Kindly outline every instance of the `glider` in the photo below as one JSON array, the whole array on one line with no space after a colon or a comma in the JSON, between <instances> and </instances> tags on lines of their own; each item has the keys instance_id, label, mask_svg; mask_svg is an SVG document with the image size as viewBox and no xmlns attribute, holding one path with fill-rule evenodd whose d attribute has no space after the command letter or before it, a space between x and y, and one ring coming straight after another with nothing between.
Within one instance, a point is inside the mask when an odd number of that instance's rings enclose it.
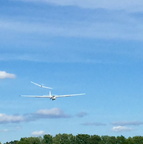
<instances>
[{"instance_id":1,"label":"glider","mask_svg":"<svg viewBox=\"0 0 143 144\"><path fill-rule=\"evenodd\" d=\"M41 98L48 98L52 100L56 100L56 98L68 97L81 95L85 95L85 93L78 94L74 94L62 95L52 95L51 91L50 90L49 95L44 95L40 96L36 95L38 96L34 95L20 95L23 97L28 97Z\"/></svg>"},{"instance_id":2,"label":"glider","mask_svg":"<svg viewBox=\"0 0 143 144\"><path fill-rule=\"evenodd\" d=\"M42 85L31 81L31 83L38 86L42 88L53 89L53 88Z\"/></svg>"}]
</instances>

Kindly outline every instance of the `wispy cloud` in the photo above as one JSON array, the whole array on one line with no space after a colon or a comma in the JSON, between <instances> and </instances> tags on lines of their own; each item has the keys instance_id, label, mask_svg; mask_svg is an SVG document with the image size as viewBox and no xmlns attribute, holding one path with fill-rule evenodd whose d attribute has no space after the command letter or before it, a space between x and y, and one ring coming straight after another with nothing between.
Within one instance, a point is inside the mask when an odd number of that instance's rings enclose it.
<instances>
[{"instance_id":1,"label":"wispy cloud","mask_svg":"<svg viewBox=\"0 0 143 144\"><path fill-rule=\"evenodd\" d=\"M115 0L107 0L109 1L103 0L102 1L96 0L87 0L89 1L85 0L84 1L82 0L20 0L18 1L29 2L38 2L50 4L54 4L62 6L77 6L83 8L90 8L94 9L96 8L109 9L113 10L112 9L122 10L135 11L142 11L143 6L143 2L140 0L135 0L137 1L131 0L130 1L128 0L121 1Z\"/></svg>"},{"instance_id":2,"label":"wispy cloud","mask_svg":"<svg viewBox=\"0 0 143 144\"><path fill-rule=\"evenodd\" d=\"M76 116L81 118L87 116L89 114L85 112L81 112L77 114L76 115Z\"/></svg>"},{"instance_id":3,"label":"wispy cloud","mask_svg":"<svg viewBox=\"0 0 143 144\"><path fill-rule=\"evenodd\" d=\"M44 7L42 10L38 7L38 9L32 7L32 11L30 8L30 16L25 12L25 8L21 7L22 14L16 15L12 15L12 18L7 15L0 19L0 27L2 31L8 30L8 32L14 31L17 32L32 34L45 34L49 36L55 36L78 37L100 38L109 39L126 39L143 40L142 27L142 22L140 22L128 12L123 9L131 9L129 10L135 9L139 10L139 8L143 11L143 2L140 0L135 1L133 0L125 0L124 2L115 0L108 0L110 1L102 0L104 1L94 0L85 1L79 0L77 1L69 0L16 0L14 1L33 2L39 2L50 4L62 5L66 6L70 5L82 7L90 8L94 7L96 9L87 9L68 7L68 9L56 7L54 5L50 5L50 9ZM20 11L16 11L17 13ZM51 9L52 6L52 11Z\"/></svg>"},{"instance_id":4,"label":"wispy cloud","mask_svg":"<svg viewBox=\"0 0 143 144\"><path fill-rule=\"evenodd\" d=\"M37 118L66 118L70 117L70 116L64 113L61 109L57 108L53 108L51 109L45 109L39 110L33 115Z\"/></svg>"},{"instance_id":5,"label":"wispy cloud","mask_svg":"<svg viewBox=\"0 0 143 144\"><path fill-rule=\"evenodd\" d=\"M24 116L16 115L9 115L1 113L0 114L0 124L11 123L17 123L25 121L25 120Z\"/></svg>"},{"instance_id":6,"label":"wispy cloud","mask_svg":"<svg viewBox=\"0 0 143 144\"><path fill-rule=\"evenodd\" d=\"M132 126L130 125L134 126L138 126L143 125L143 122L137 121L124 121L120 122L115 122L111 124L115 125L126 126L130 126L128 125Z\"/></svg>"},{"instance_id":7,"label":"wispy cloud","mask_svg":"<svg viewBox=\"0 0 143 144\"><path fill-rule=\"evenodd\" d=\"M127 126L138 126L143 125L143 122L139 121L122 121L120 122L114 122L111 124L115 126L111 129L114 131L117 132L130 131L134 129L132 128Z\"/></svg>"},{"instance_id":8,"label":"wispy cloud","mask_svg":"<svg viewBox=\"0 0 143 144\"><path fill-rule=\"evenodd\" d=\"M112 128L112 131L118 132L131 131L133 129L125 126L116 126Z\"/></svg>"},{"instance_id":9,"label":"wispy cloud","mask_svg":"<svg viewBox=\"0 0 143 144\"><path fill-rule=\"evenodd\" d=\"M21 130L21 127L15 127L13 128L8 128L0 129L1 134L2 133L5 133L15 131Z\"/></svg>"},{"instance_id":10,"label":"wispy cloud","mask_svg":"<svg viewBox=\"0 0 143 144\"><path fill-rule=\"evenodd\" d=\"M92 22L88 21L82 22L84 21L78 22L74 22L62 24L54 24L56 23L51 24L47 23L46 25L42 23L32 22L8 21L2 22L0 19L0 29L5 30L9 30L15 32L34 34L43 34L57 36L77 37L97 38L112 39L118 39L116 38L122 39L126 39L133 40L131 39L138 40L142 40L142 32L141 34L142 27L141 23L137 23L134 19L129 25L129 22L125 21L123 24L122 21L119 23L113 22L109 22L105 21L104 23L99 21Z\"/></svg>"},{"instance_id":11,"label":"wispy cloud","mask_svg":"<svg viewBox=\"0 0 143 144\"><path fill-rule=\"evenodd\" d=\"M16 78L16 75L14 74L8 73L5 71L0 71L0 79L12 78Z\"/></svg>"},{"instance_id":12,"label":"wispy cloud","mask_svg":"<svg viewBox=\"0 0 143 144\"><path fill-rule=\"evenodd\" d=\"M0 124L14 123L27 122L33 121L41 119L51 119L66 118L70 118L71 116L64 113L65 112L58 108L53 108L51 109L44 109L38 110L38 111L34 113L30 113L22 115L9 115L1 113L0 116Z\"/></svg>"},{"instance_id":13,"label":"wispy cloud","mask_svg":"<svg viewBox=\"0 0 143 144\"><path fill-rule=\"evenodd\" d=\"M86 123L82 123L83 126L106 126L106 124L105 123L95 122L88 122Z\"/></svg>"},{"instance_id":14,"label":"wispy cloud","mask_svg":"<svg viewBox=\"0 0 143 144\"><path fill-rule=\"evenodd\" d=\"M12 18L8 16L0 19L0 28L4 34L2 36L4 35L6 30L9 32L15 32L27 34L45 34L48 36L56 36L77 37L101 38L108 39L126 39L143 40L142 35L142 22L140 22L134 17L127 12L126 11L110 10L99 9L100 7L104 6L108 7L112 6L114 9L116 4L116 6L123 5L121 6L131 5L131 7L139 5L143 7L143 3L139 0L135 3L134 1L130 2L127 1L123 3L120 1L116 1L112 0L108 1L102 1L100 2L95 0L85 1L80 1L82 0L77 1L67 0L69 1L62 0L58 1L48 0L31 0L33 2L41 2L59 4L64 5L77 5L81 6L82 5L88 6L89 5L94 6L98 9L94 10L86 9L82 9L78 8L74 9L70 7L68 9L64 9L55 7L55 11L44 9L42 14L41 9L37 9L37 10L33 8L30 16L26 13L22 14L20 19L12 14ZM63 16L64 12L67 14ZM26 9L22 9L23 12ZM46 12L49 15L45 15ZM42 17L38 15L42 15Z\"/></svg>"},{"instance_id":15,"label":"wispy cloud","mask_svg":"<svg viewBox=\"0 0 143 144\"><path fill-rule=\"evenodd\" d=\"M132 47L128 46L120 47L113 42L110 46L104 42L103 44L105 48L103 50L100 42L93 42L88 45L90 46L82 45L85 38L89 38L88 40L94 39L119 40L128 40L143 40L143 36L142 29L143 31L142 20L138 19L127 11L119 10L100 9L100 6L96 5L104 5L109 7L113 4L118 6L127 4L133 5L128 2L123 3L119 1L110 0L108 5L106 0L101 2L95 0L85 1L75 1L67 0L69 1L61 0L57 1L47 0L31 0L33 2L43 2L48 4L53 3L59 5L81 5L84 3L85 6L90 4L99 8L97 9L84 9L77 7L68 7L68 8L52 5L35 5L31 5L34 3L26 4L27 8L21 4L19 5L20 11L16 9L11 8L10 11L12 13L14 12L19 14L17 15L11 15L11 17L6 13L5 15L1 14L0 23L0 29L1 31L0 38L3 44L7 47L7 51L3 48L1 48L4 52L0 54L0 60L18 60L27 61L62 62L76 62L99 63L123 63L127 62L122 58L126 58L130 60L136 55L137 59L142 58L142 50L138 46L134 46L137 50L132 51ZM73 48L71 45L69 46L70 41L65 44L65 40L72 40ZM55 42L55 39L61 39L62 36L62 41ZM83 42L77 42L79 40L81 40L77 38L83 38ZM109 52L115 56L115 58L108 54ZM61 43L58 47L54 43ZM126 49L127 54L123 54ZM15 51L10 50L12 45L12 49ZM22 0L28 2L29 0ZM134 2L133 3L138 3L138 1ZM50 38L52 40L47 40ZM76 39L77 41L73 41ZM94 43L98 43L97 45Z\"/></svg>"},{"instance_id":16,"label":"wispy cloud","mask_svg":"<svg viewBox=\"0 0 143 144\"><path fill-rule=\"evenodd\" d=\"M0 132L4 133L3 132L5 133L10 131L12 130L6 129L0 129Z\"/></svg>"},{"instance_id":17,"label":"wispy cloud","mask_svg":"<svg viewBox=\"0 0 143 144\"><path fill-rule=\"evenodd\" d=\"M42 130L38 131L34 131L32 132L32 136L41 136L45 134L47 134Z\"/></svg>"}]
</instances>

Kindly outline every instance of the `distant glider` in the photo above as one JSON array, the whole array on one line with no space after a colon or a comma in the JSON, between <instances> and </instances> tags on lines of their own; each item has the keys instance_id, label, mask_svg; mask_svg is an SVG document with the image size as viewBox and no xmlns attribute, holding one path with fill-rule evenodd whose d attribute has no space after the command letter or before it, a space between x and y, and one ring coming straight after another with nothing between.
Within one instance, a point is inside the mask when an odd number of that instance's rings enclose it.
<instances>
[{"instance_id":1,"label":"distant glider","mask_svg":"<svg viewBox=\"0 0 143 144\"><path fill-rule=\"evenodd\" d=\"M42 88L52 89L54 88L49 87L36 83L32 81L31 82L31 83L38 86Z\"/></svg>"},{"instance_id":2,"label":"distant glider","mask_svg":"<svg viewBox=\"0 0 143 144\"><path fill-rule=\"evenodd\" d=\"M67 97L76 96L81 95L85 95L85 93L78 94L74 94L62 95L52 95L51 91L50 90L49 95L44 95L40 96L36 95L20 95L23 97L28 97L41 98L50 98L52 100L56 100L56 98Z\"/></svg>"}]
</instances>

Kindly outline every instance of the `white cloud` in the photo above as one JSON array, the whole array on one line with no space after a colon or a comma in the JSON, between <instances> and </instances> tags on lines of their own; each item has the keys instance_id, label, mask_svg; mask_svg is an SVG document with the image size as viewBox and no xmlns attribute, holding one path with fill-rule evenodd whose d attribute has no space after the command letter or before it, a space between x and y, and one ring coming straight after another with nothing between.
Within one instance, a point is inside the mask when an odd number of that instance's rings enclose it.
<instances>
[{"instance_id":1,"label":"white cloud","mask_svg":"<svg viewBox=\"0 0 143 144\"><path fill-rule=\"evenodd\" d=\"M39 110L35 113L37 117L42 118L63 118L70 117L64 113L61 109L57 108L53 108L51 109L45 109Z\"/></svg>"},{"instance_id":2,"label":"white cloud","mask_svg":"<svg viewBox=\"0 0 143 144\"><path fill-rule=\"evenodd\" d=\"M8 73L4 71L0 71L0 79L13 78L17 77L15 75L15 74Z\"/></svg>"},{"instance_id":3,"label":"white cloud","mask_svg":"<svg viewBox=\"0 0 143 144\"><path fill-rule=\"evenodd\" d=\"M34 136L41 136L45 134L45 132L41 130L39 131L33 131L32 134Z\"/></svg>"},{"instance_id":4,"label":"white cloud","mask_svg":"<svg viewBox=\"0 0 143 144\"><path fill-rule=\"evenodd\" d=\"M112 131L118 132L131 131L133 129L125 126L116 126L112 128Z\"/></svg>"},{"instance_id":5,"label":"white cloud","mask_svg":"<svg viewBox=\"0 0 143 144\"><path fill-rule=\"evenodd\" d=\"M0 123L16 123L21 122L25 120L23 116L17 115L9 115L1 113L0 114Z\"/></svg>"},{"instance_id":6,"label":"white cloud","mask_svg":"<svg viewBox=\"0 0 143 144\"><path fill-rule=\"evenodd\" d=\"M37 114L48 115L60 115L62 113L60 109L56 108L52 108L54 109L45 109L37 111Z\"/></svg>"}]
</instances>

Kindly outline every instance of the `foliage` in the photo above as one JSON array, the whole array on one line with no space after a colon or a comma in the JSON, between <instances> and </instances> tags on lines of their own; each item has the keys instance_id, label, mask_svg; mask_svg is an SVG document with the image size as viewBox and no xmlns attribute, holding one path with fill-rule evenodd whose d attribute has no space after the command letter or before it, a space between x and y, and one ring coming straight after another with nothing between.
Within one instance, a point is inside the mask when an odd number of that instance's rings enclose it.
<instances>
[{"instance_id":1,"label":"foliage","mask_svg":"<svg viewBox=\"0 0 143 144\"><path fill-rule=\"evenodd\" d=\"M93 135L83 134L79 134L75 136L71 134L58 134L54 136L54 137L50 135L45 135L42 137L35 137L21 138L19 141L17 140L9 142L4 143L7 144L143 144L143 136L138 136L126 138L123 136L116 136L118 137L112 136L103 136Z\"/></svg>"},{"instance_id":2,"label":"foliage","mask_svg":"<svg viewBox=\"0 0 143 144\"><path fill-rule=\"evenodd\" d=\"M43 144L53 144L53 137L50 135L44 135L43 138Z\"/></svg>"}]
</instances>

